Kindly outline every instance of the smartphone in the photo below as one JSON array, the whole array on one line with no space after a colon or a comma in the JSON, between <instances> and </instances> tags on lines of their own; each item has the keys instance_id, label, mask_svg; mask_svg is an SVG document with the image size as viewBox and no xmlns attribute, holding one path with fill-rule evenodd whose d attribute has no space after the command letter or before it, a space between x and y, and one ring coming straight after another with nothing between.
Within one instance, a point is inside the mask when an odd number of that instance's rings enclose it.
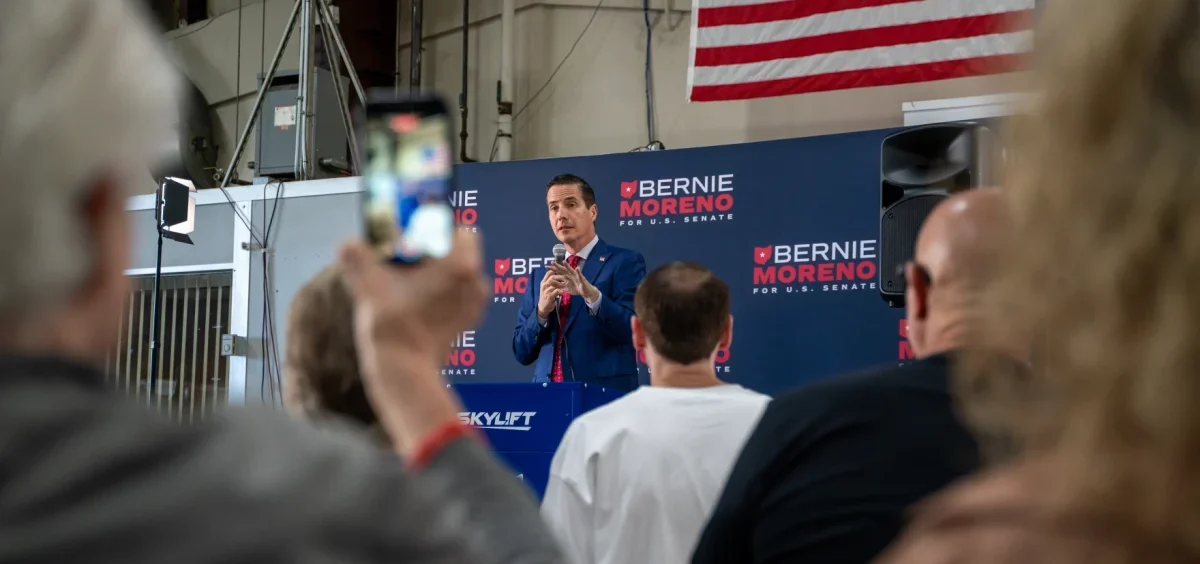
<instances>
[{"instance_id":1,"label":"smartphone","mask_svg":"<svg viewBox=\"0 0 1200 564\"><path fill-rule=\"evenodd\" d=\"M454 184L451 142L452 127L446 104L439 98L428 96L398 98L390 92L370 95L365 106L365 124L360 145L366 151L362 175L364 198L364 222L368 242L382 255L395 262L413 263L428 257L439 258L449 254L454 236L454 213L449 200Z\"/></svg>"}]
</instances>

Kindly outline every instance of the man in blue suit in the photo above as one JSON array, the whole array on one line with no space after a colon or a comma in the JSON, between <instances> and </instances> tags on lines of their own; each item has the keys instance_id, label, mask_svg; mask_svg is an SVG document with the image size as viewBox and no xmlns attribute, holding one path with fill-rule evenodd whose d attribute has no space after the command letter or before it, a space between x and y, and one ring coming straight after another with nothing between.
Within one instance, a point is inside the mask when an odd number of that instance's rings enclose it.
<instances>
[{"instance_id":1,"label":"man in blue suit","mask_svg":"<svg viewBox=\"0 0 1200 564\"><path fill-rule=\"evenodd\" d=\"M646 274L645 258L636 251L608 245L597 236L595 229L597 210L594 191L584 179L569 173L554 177L548 184L546 196L550 222L558 239L568 250L566 262L533 269L521 306L513 336L513 349L517 361L524 365L535 364L533 382L583 382L629 391L639 385L636 354L632 344L630 320L634 314L633 301L638 285Z\"/></svg>"}]
</instances>

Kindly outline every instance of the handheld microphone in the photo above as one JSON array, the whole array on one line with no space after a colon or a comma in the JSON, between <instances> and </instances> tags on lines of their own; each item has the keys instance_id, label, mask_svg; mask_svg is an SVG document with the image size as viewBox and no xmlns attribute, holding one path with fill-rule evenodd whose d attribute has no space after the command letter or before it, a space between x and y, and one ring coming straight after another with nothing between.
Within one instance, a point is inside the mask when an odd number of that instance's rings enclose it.
<instances>
[{"instance_id":1,"label":"handheld microphone","mask_svg":"<svg viewBox=\"0 0 1200 564\"><path fill-rule=\"evenodd\" d=\"M566 246L560 243L553 246L552 251L552 256L553 254L555 264L564 264L567 252ZM561 295L556 298L556 312L558 303L561 301Z\"/></svg>"},{"instance_id":2,"label":"handheld microphone","mask_svg":"<svg viewBox=\"0 0 1200 564\"><path fill-rule=\"evenodd\" d=\"M552 251L555 264L563 264L566 258L567 250L564 244L559 243L553 246ZM563 349L562 353L564 358L559 361L570 369L571 382L575 380L573 368L569 363L569 357L567 353L567 347L565 337L563 343ZM555 315L556 321L561 318L559 315L559 307L561 304L561 295L556 298L555 307ZM566 329L560 325L559 330L562 331Z\"/></svg>"}]
</instances>

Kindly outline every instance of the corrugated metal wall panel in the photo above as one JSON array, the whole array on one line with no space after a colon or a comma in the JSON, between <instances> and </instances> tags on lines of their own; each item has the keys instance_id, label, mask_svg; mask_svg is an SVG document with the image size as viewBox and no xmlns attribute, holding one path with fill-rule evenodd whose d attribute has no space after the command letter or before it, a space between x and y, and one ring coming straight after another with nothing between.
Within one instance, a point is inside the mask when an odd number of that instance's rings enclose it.
<instances>
[{"instance_id":1,"label":"corrugated metal wall panel","mask_svg":"<svg viewBox=\"0 0 1200 564\"><path fill-rule=\"evenodd\" d=\"M107 357L106 378L113 388L147 403L149 407L179 422L188 423L201 420L226 404L229 362L220 353L221 336L228 330L230 319L230 294L232 271L206 273L163 275L160 281L161 317L159 340L162 346L158 359L158 380L154 397L149 397L150 340L153 284L153 276L132 277L127 312L117 326L119 344Z\"/></svg>"}]
</instances>

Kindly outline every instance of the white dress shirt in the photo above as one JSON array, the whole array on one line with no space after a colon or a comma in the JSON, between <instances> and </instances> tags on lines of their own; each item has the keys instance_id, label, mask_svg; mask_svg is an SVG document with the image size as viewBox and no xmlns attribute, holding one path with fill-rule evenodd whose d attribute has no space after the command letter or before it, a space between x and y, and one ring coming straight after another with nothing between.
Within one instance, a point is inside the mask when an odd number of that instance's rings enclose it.
<instances>
[{"instance_id":1,"label":"white dress shirt","mask_svg":"<svg viewBox=\"0 0 1200 564\"><path fill-rule=\"evenodd\" d=\"M746 439L771 398L734 384L705 388L642 387L609 404L582 415L570 425L554 457L542 508L543 518L559 539L574 564L682 564L690 561L691 554Z\"/></svg>"},{"instance_id":2,"label":"white dress shirt","mask_svg":"<svg viewBox=\"0 0 1200 564\"><path fill-rule=\"evenodd\" d=\"M590 254L599 241L598 235L594 235L593 239L577 254L580 258L579 262L575 268L581 271ZM580 297L585 303L592 314L596 313L600 305L603 298L602 294L598 292L597 299L593 302L588 302L586 298ZM548 318L544 318L538 316L539 323L544 327L548 324ZM568 253L567 258L574 256L574 253ZM532 281L540 285L541 281Z\"/></svg>"}]
</instances>

